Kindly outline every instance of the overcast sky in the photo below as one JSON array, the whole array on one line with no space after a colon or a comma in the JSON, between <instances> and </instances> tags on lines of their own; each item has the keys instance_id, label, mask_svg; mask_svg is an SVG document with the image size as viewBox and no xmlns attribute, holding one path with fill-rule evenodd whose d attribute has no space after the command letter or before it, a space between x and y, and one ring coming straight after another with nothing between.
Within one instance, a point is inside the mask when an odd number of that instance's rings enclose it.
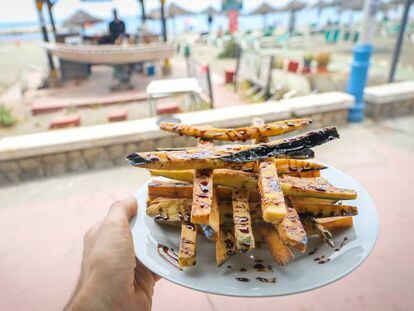
<instances>
[{"instance_id":1,"label":"overcast sky","mask_svg":"<svg viewBox=\"0 0 414 311\"><path fill-rule=\"evenodd\" d=\"M135 14L139 14L139 9L138 0L114 0L106 2L90 3L81 2L80 0L59 0L53 9L57 20L61 20L69 15L77 9L81 8L86 10L97 16L106 18L110 16L112 8L117 8L121 16L131 16ZM27 21L37 21L37 16L35 10L35 0L0 0L0 23ZM183 6L191 10L198 11L210 5L220 8L221 0L181 0L169 1L167 0L167 4L173 2ZM260 4L261 1L244 0L244 9L248 11ZM148 10L155 8L159 6L159 0L146 0L145 3ZM267 3L279 6L284 4L289 0L268 0Z\"/></svg>"}]
</instances>

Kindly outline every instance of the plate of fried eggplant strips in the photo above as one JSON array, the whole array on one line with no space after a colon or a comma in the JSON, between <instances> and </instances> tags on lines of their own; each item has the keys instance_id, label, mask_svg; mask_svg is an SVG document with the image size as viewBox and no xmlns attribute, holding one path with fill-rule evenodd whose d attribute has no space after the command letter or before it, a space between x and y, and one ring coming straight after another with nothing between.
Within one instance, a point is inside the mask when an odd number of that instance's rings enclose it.
<instances>
[{"instance_id":1,"label":"plate of fried eggplant strips","mask_svg":"<svg viewBox=\"0 0 414 311\"><path fill-rule=\"evenodd\" d=\"M152 178L140 188L136 195L139 206L138 215L130 222L137 257L145 266L158 275L175 283L197 290L215 294L242 297L266 297L292 294L310 290L332 283L350 273L366 259L373 248L378 234L378 218L374 204L366 190L353 179L337 169L315 160L314 147L340 138L336 127L329 127L303 132L304 128L312 123L310 118L280 121L265 124L262 119L254 118L251 126L230 129L169 123L161 123L160 128L165 131L194 138L194 147L168 148L129 154L127 159L132 166L149 170ZM286 138L286 134L301 129L301 134Z\"/></svg>"}]
</instances>

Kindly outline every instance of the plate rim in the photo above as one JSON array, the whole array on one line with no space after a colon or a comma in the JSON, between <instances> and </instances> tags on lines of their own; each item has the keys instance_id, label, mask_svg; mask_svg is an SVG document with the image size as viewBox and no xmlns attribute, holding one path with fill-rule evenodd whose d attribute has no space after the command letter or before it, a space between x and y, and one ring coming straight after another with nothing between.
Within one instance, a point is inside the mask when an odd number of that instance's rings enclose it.
<instances>
[{"instance_id":1,"label":"plate rim","mask_svg":"<svg viewBox=\"0 0 414 311\"><path fill-rule=\"evenodd\" d=\"M206 289L200 286L198 286L199 282L189 285L179 281L167 275L162 275L154 271L141 258L146 256L142 254L143 252L135 252L136 256L145 267L154 273L167 280L177 285L190 289L199 291L205 293L215 295L228 297L251 298L259 298L280 297L293 295L302 293L322 288L342 279L360 267L370 256L376 245L379 235L379 217L375 203L368 191L357 181L352 177L338 169L330 165L325 164L328 168L340 173L351 179L355 183L364 190L366 196L372 203L373 209L375 216L375 237L371 246L365 253L366 255L362 258L351 268L339 274L332 278L327 282L308 287L295 291L289 291L284 293L264 294L260 294L260 292L251 291L251 295L217 292ZM136 216L133 217L130 222L130 226L131 232L139 217L148 217L145 210L139 211ZM154 177L151 177L141 185L135 195L138 203L138 198L141 192L145 192L147 186ZM163 177L156 176L159 179ZM138 209L140 209L139 204L138 205ZM135 241L134 243L134 250L135 248Z\"/></svg>"}]
</instances>

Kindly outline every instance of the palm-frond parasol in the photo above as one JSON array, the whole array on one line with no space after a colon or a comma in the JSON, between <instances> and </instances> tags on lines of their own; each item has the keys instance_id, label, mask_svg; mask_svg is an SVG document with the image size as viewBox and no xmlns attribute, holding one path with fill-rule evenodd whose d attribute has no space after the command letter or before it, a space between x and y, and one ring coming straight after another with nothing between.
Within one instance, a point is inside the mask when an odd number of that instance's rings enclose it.
<instances>
[{"instance_id":1,"label":"palm-frond parasol","mask_svg":"<svg viewBox=\"0 0 414 311\"><path fill-rule=\"evenodd\" d=\"M87 25L90 25L102 22L105 20L95 17L86 12L82 10L77 10L77 11L73 13L70 17L65 20L62 25L64 27L70 28L79 27L83 28Z\"/></svg>"}]
</instances>

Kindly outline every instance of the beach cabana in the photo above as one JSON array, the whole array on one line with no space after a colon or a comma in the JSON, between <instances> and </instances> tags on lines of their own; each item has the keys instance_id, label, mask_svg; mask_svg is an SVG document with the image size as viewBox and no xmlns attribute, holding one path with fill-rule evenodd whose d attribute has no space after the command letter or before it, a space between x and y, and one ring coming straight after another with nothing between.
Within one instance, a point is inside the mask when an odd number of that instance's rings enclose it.
<instances>
[{"instance_id":1,"label":"beach cabana","mask_svg":"<svg viewBox=\"0 0 414 311\"><path fill-rule=\"evenodd\" d=\"M276 9L265 2L264 2L261 4L255 9L248 14L251 15L262 15L263 17L263 28L266 28L266 18L268 14L277 12L277 9Z\"/></svg>"},{"instance_id":2,"label":"beach cabana","mask_svg":"<svg viewBox=\"0 0 414 311\"><path fill-rule=\"evenodd\" d=\"M104 20L94 16L82 10L76 10L70 17L63 21L62 26L66 28L81 28L83 29L88 26L91 25L99 23L104 22Z\"/></svg>"}]
</instances>

